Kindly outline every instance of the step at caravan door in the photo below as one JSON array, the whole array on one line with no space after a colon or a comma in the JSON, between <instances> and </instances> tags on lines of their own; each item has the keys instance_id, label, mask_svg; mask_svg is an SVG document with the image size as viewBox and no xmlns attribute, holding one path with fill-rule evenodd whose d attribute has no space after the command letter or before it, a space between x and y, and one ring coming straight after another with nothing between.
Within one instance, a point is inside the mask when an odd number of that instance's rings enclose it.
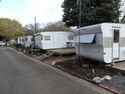
<instances>
[{"instance_id":1,"label":"step at caravan door","mask_svg":"<svg viewBox=\"0 0 125 94\"><path fill-rule=\"evenodd\" d=\"M113 59L117 59L118 61L119 57L120 47L119 47L120 33L120 28L113 28L113 54L112 52L113 56Z\"/></svg>"}]
</instances>

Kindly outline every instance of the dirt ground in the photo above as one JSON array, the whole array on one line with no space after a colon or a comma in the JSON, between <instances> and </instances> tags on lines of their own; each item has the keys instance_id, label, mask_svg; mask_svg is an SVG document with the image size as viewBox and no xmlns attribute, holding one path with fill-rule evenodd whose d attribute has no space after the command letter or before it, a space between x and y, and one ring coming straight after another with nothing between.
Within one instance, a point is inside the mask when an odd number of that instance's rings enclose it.
<instances>
[{"instance_id":1,"label":"dirt ground","mask_svg":"<svg viewBox=\"0 0 125 94\"><path fill-rule=\"evenodd\" d=\"M121 75L125 74L124 72L107 66L104 66L106 65L100 62L90 60L83 58L81 59L77 58L75 59L69 60L56 63L56 64L55 66L64 70L70 73L76 74L76 75L80 76L80 77L85 79L88 80L93 81L91 80L95 77L105 77L103 76L108 75L112 77L119 75Z\"/></svg>"},{"instance_id":2,"label":"dirt ground","mask_svg":"<svg viewBox=\"0 0 125 94\"><path fill-rule=\"evenodd\" d=\"M125 94L125 71L123 71L107 66L103 63L101 62L91 60L83 58L83 57L81 58L77 57L77 58L70 60L65 61L57 62L54 66L62 70L78 77L86 80L89 81L93 82L93 78L95 77L99 77L102 78L107 75L111 77L113 79L109 80L104 80L99 84L104 85L105 88L106 86L106 89L114 93L115 94Z\"/></svg>"},{"instance_id":3,"label":"dirt ground","mask_svg":"<svg viewBox=\"0 0 125 94\"><path fill-rule=\"evenodd\" d=\"M105 64L101 62L95 61L81 57L79 57L75 55L71 54L73 55L63 55L61 56L56 54L56 55L50 52L44 51L43 50L38 52L37 51L33 53L32 52L28 53L24 53L27 55L34 58L38 59L43 62L47 64L53 65L58 68L63 70L64 71L68 72L72 74L80 77L87 80L92 81L93 78L96 77L102 77L106 75L108 75L112 77L119 75L121 75L125 74L125 72L111 67L105 66Z\"/></svg>"},{"instance_id":4,"label":"dirt ground","mask_svg":"<svg viewBox=\"0 0 125 94\"><path fill-rule=\"evenodd\" d=\"M34 52L34 55L28 54L26 54L34 58L38 59L43 62L47 64L53 65L54 66L67 72L80 77L81 78L91 81L93 81L91 80L95 77L101 77L99 78L106 76L104 75L108 75L112 77L119 75L124 75L125 73L125 72L108 66L105 66L105 64L101 62L95 61L81 57L79 57L75 55L64 55L62 56L48 52L42 52L35 54Z\"/></svg>"},{"instance_id":5,"label":"dirt ground","mask_svg":"<svg viewBox=\"0 0 125 94\"><path fill-rule=\"evenodd\" d=\"M41 60L43 62L47 64L52 64L52 65L58 62L65 62L70 60L74 60L73 59L78 57L74 55L73 55L71 56L51 56Z\"/></svg>"}]
</instances>

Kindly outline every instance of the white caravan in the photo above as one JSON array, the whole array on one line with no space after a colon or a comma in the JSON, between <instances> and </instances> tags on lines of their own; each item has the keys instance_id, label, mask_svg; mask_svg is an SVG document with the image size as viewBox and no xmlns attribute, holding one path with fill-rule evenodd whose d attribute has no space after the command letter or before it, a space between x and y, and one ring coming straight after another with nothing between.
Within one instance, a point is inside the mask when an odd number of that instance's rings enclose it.
<instances>
[{"instance_id":1,"label":"white caravan","mask_svg":"<svg viewBox=\"0 0 125 94\"><path fill-rule=\"evenodd\" d=\"M84 56L84 57L96 60L107 63L111 63L113 62L125 60L125 26L124 24L108 23L103 23L101 24L93 25L80 28L74 30L75 38L75 42L76 54L80 56Z\"/></svg>"},{"instance_id":2,"label":"white caravan","mask_svg":"<svg viewBox=\"0 0 125 94\"><path fill-rule=\"evenodd\" d=\"M11 39L9 42L11 45L16 43L16 42L15 38Z\"/></svg>"},{"instance_id":3,"label":"white caravan","mask_svg":"<svg viewBox=\"0 0 125 94\"><path fill-rule=\"evenodd\" d=\"M62 48L73 47L74 40L73 33L74 32L63 32L65 31L61 32L57 32L53 31L54 32L44 32L38 33L34 35L35 39L35 43L36 47L40 48L41 49L51 49Z\"/></svg>"},{"instance_id":4,"label":"white caravan","mask_svg":"<svg viewBox=\"0 0 125 94\"><path fill-rule=\"evenodd\" d=\"M31 35L27 35L29 36L24 36L24 46L26 47L30 47L33 42L32 40L33 36Z\"/></svg>"},{"instance_id":5,"label":"white caravan","mask_svg":"<svg viewBox=\"0 0 125 94\"><path fill-rule=\"evenodd\" d=\"M24 45L24 41L23 37L19 37L17 38L16 39L17 43L20 44Z\"/></svg>"}]
</instances>

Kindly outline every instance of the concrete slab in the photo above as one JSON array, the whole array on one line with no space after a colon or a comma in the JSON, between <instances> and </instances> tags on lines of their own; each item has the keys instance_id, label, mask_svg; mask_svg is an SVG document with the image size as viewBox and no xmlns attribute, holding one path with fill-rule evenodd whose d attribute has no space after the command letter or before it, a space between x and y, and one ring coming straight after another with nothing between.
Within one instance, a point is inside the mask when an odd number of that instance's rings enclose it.
<instances>
[{"instance_id":1,"label":"concrete slab","mask_svg":"<svg viewBox=\"0 0 125 94\"><path fill-rule=\"evenodd\" d=\"M118 69L125 71L125 61L121 61L123 62L118 62L114 64L115 65L111 67Z\"/></svg>"}]
</instances>

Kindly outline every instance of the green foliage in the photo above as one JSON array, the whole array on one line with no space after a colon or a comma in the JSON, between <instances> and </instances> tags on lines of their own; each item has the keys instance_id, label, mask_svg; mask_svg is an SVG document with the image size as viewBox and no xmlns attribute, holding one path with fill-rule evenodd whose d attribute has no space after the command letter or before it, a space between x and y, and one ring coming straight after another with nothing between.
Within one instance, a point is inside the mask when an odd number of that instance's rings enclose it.
<instances>
[{"instance_id":1,"label":"green foliage","mask_svg":"<svg viewBox=\"0 0 125 94\"><path fill-rule=\"evenodd\" d=\"M21 44L15 44L12 46L14 46L16 50L23 51L27 48L23 45Z\"/></svg>"},{"instance_id":2,"label":"green foliage","mask_svg":"<svg viewBox=\"0 0 125 94\"><path fill-rule=\"evenodd\" d=\"M95 24L106 22L117 22L120 20L118 19L121 12L120 10L119 12L120 6L120 0L81 0L81 26L85 26ZM63 4L62 5L63 10L64 14L63 17L63 21L64 21L66 26L78 26L79 20L79 10L80 4L77 4L77 0L64 0Z\"/></svg>"},{"instance_id":3,"label":"green foliage","mask_svg":"<svg viewBox=\"0 0 125 94\"><path fill-rule=\"evenodd\" d=\"M0 18L0 36L3 37L4 41L7 41L12 38L15 37L23 35L24 31L21 25L18 21L14 20L11 20L7 18Z\"/></svg>"}]
</instances>

